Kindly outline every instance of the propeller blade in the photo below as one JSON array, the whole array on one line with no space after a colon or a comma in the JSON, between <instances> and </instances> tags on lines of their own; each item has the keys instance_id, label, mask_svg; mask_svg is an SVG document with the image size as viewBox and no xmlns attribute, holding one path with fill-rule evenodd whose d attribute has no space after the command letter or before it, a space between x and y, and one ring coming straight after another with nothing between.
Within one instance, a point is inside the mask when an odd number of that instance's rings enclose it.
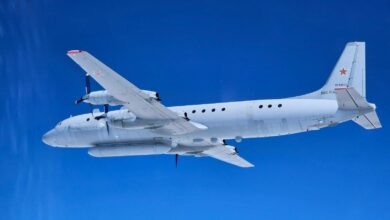
<instances>
[{"instance_id":1,"label":"propeller blade","mask_svg":"<svg viewBox=\"0 0 390 220\"><path fill-rule=\"evenodd\" d=\"M90 94L91 90L90 81L90 76L87 72L86 76L85 80L86 78L85 84L86 82L85 90L86 88L86 94Z\"/></svg>"},{"instance_id":2,"label":"propeller blade","mask_svg":"<svg viewBox=\"0 0 390 220\"><path fill-rule=\"evenodd\" d=\"M107 114L109 111L109 106L110 105L106 104L104 106L104 114L100 115L101 116L96 116L95 119L98 120L102 119L103 118L107 118Z\"/></svg>"},{"instance_id":3,"label":"propeller blade","mask_svg":"<svg viewBox=\"0 0 390 220\"><path fill-rule=\"evenodd\" d=\"M106 118L106 115L104 114L101 115L97 116L94 118L97 120L103 119L101 118Z\"/></svg>"},{"instance_id":4,"label":"propeller blade","mask_svg":"<svg viewBox=\"0 0 390 220\"><path fill-rule=\"evenodd\" d=\"M74 104L78 104L84 101L84 98L82 97L74 102L76 103Z\"/></svg>"},{"instance_id":5,"label":"propeller blade","mask_svg":"<svg viewBox=\"0 0 390 220\"><path fill-rule=\"evenodd\" d=\"M175 154L175 163L176 169L178 166L178 161L179 155L177 154Z\"/></svg>"},{"instance_id":6,"label":"propeller blade","mask_svg":"<svg viewBox=\"0 0 390 220\"><path fill-rule=\"evenodd\" d=\"M81 97L77 100L76 99L75 103L78 104L88 99L89 97L88 93L87 95L85 95Z\"/></svg>"},{"instance_id":7,"label":"propeller blade","mask_svg":"<svg viewBox=\"0 0 390 220\"><path fill-rule=\"evenodd\" d=\"M106 122L106 127L108 136L110 133L109 125L107 121Z\"/></svg>"}]
</instances>

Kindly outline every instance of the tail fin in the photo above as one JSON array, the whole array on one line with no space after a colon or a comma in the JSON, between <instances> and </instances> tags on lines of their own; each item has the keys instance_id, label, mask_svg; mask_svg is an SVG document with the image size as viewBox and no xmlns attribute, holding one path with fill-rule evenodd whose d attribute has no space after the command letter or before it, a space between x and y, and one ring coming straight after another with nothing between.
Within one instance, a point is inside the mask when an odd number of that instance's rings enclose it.
<instances>
[{"instance_id":1,"label":"tail fin","mask_svg":"<svg viewBox=\"0 0 390 220\"><path fill-rule=\"evenodd\" d=\"M349 42L346 46L342 54L336 64L328 80L324 86L320 89L321 93L324 98L328 98L336 90L353 87L362 97L366 97L365 74L365 42Z\"/></svg>"},{"instance_id":2,"label":"tail fin","mask_svg":"<svg viewBox=\"0 0 390 220\"><path fill-rule=\"evenodd\" d=\"M320 89L312 93L301 96L299 98L332 99L337 99L340 110L347 110L358 111L359 116L352 119L354 122L367 129L381 128L381 124L375 110L376 106L373 104L367 102L366 97L366 87L365 42L351 42L346 45L331 74L325 85Z\"/></svg>"}]
</instances>

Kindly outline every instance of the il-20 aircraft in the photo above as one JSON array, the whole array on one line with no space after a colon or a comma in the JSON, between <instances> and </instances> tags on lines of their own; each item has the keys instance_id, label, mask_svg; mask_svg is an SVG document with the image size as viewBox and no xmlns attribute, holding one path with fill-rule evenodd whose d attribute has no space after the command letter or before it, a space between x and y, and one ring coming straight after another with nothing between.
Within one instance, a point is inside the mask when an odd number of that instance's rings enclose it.
<instances>
[{"instance_id":1,"label":"il-20 aircraft","mask_svg":"<svg viewBox=\"0 0 390 220\"><path fill-rule=\"evenodd\" d=\"M241 167L250 167L255 166L239 156L235 147L226 144L225 140L235 139L238 143L244 138L254 138L284 135L316 130L351 120L366 129L374 129L382 127L375 110L376 106L366 100L365 54L365 42L352 42L347 44L325 85L317 91L300 96L288 98L245 101L167 107L162 104L158 92L142 90L131 83L87 52L79 50L71 50L66 54L86 72L86 94L75 103L85 102L94 105L104 105L104 113L96 109L91 113L70 117L60 122L51 130L43 135L43 140L46 144L57 147L76 148L87 147L90 155L96 157L108 157L142 155L169 154L175 155L177 166L177 159L179 155L202 157L207 156ZM90 77L97 81L105 90L91 92L90 85ZM113 106L123 106L118 110L109 111L108 105Z\"/></svg>"}]
</instances>

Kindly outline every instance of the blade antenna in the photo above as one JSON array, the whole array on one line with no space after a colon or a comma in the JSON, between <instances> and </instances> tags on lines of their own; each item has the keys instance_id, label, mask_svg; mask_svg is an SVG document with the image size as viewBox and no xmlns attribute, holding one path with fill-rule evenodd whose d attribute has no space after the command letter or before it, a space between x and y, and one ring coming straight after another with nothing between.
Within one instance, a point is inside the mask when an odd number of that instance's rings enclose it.
<instances>
[{"instance_id":1,"label":"blade antenna","mask_svg":"<svg viewBox=\"0 0 390 220\"><path fill-rule=\"evenodd\" d=\"M179 155L177 154L175 154L175 163L176 169L178 167L178 163Z\"/></svg>"}]
</instances>

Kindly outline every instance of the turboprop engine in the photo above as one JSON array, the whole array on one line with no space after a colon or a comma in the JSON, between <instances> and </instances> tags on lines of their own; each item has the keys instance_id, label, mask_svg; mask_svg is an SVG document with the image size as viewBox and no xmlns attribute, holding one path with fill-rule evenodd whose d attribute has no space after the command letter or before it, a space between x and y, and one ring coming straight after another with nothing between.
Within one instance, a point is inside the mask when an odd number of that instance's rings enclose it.
<instances>
[{"instance_id":1,"label":"turboprop engine","mask_svg":"<svg viewBox=\"0 0 390 220\"><path fill-rule=\"evenodd\" d=\"M107 90L99 90L101 91L97 91L91 92L83 96L83 97L76 101L76 104L83 102L88 103L94 105L108 105L106 104L113 106L122 105L126 103L122 101L117 99L113 96L109 94ZM146 90L142 90L149 98L154 99L160 102L160 98L158 93L153 91Z\"/></svg>"},{"instance_id":2,"label":"turboprop engine","mask_svg":"<svg viewBox=\"0 0 390 220\"><path fill-rule=\"evenodd\" d=\"M128 128L134 126L135 126L135 122L137 118L133 113L126 109L121 109L121 110L109 112L107 114L107 120L111 126L121 128Z\"/></svg>"},{"instance_id":3,"label":"turboprop engine","mask_svg":"<svg viewBox=\"0 0 390 220\"><path fill-rule=\"evenodd\" d=\"M102 91L98 91L92 92L82 97L82 101L93 105L103 105L108 104L114 106L119 105L123 105L124 103L108 93L106 90L100 90Z\"/></svg>"},{"instance_id":4,"label":"turboprop engine","mask_svg":"<svg viewBox=\"0 0 390 220\"><path fill-rule=\"evenodd\" d=\"M165 122L156 123L155 121L151 122L148 120L140 119L136 117L136 115L131 112L127 109L120 109L122 110L108 112L105 117L107 120L108 125L118 128L134 129L147 128L159 126L160 126Z\"/></svg>"}]
</instances>

